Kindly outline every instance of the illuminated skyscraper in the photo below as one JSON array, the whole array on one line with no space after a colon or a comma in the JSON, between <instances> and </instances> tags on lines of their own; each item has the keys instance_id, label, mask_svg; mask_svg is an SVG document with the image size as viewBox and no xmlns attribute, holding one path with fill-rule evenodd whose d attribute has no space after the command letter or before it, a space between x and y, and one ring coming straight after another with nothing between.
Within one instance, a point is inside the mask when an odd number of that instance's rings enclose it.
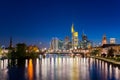
<instances>
[{"instance_id":1,"label":"illuminated skyscraper","mask_svg":"<svg viewBox=\"0 0 120 80\"><path fill-rule=\"evenodd\" d=\"M110 38L110 44L116 44L116 39L114 38Z\"/></svg>"},{"instance_id":2,"label":"illuminated skyscraper","mask_svg":"<svg viewBox=\"0 0 120 80\"><path fill-rule=\"evenodd\" d=\"M57 51L58 49L58 45L59 39L57 38L53 38L51 42L50 46L52 50Z\"/></svg>"},{"instance_id":3,"label":"illuminated skyscraper","mask_svg":"<svg viewBox=\"0 0 120 80\"><path fill-rule=\"evenodd\" d=\"M69 50L71 47L70 41L68 36L66 36L64 42L64 48L65 50Z\"/></svg>"},{"instance_id":4,"label":"illuminated skyscraper","mask_svg":"<svg viewBox=\"0 0 120 80\"><path fill-rule=\"evenodd\" d=\"M69 42L69 37L67 35L65 38L65 42Z\"/></svg>"},{"instance_id":5,"label":"illuminated skyscraper","mask_svg":"<svg viewBox=\"0 0 120 80\"><path fill-rule=\"evenodd\" d=\"M80 43L79 47L82 49L88 49L92 47L92 42L87 39L87 35L84 34L84 31L82 34L82 41L80 41Z\"/></svg>"},{"instance_id":6,"label":"illuminated skyscraper","mask_svg":"<svg viewBox=\"0 0 120 80\"><path fill-rule=\"evenodd\" d=\"M106 35L103 35L102 41L102 45L107 44L107 40Z\"/></svg>"},{"instance_id":7,"label":"illuminated skyscraper","mask_svg":"<svg viewBox=\"0 0 120 80\"><path fill-rule=\"evenodd\" d=\"M74 29L74 24L72 24L71 32L72 34L72 48L74 49L78 47L78 31L77 33Z\"/></svg>"},{"instance_id":8,"label":"illuminated skyscraper","mask_svg":"<svg viewBox=\"0 0 120 80\"><path fill-rule=\"evenodd\" d=\"M58 44L58 49L60 50L64 49L63 48L64 41L59 39Z\"/></svg>"}]
</instances>

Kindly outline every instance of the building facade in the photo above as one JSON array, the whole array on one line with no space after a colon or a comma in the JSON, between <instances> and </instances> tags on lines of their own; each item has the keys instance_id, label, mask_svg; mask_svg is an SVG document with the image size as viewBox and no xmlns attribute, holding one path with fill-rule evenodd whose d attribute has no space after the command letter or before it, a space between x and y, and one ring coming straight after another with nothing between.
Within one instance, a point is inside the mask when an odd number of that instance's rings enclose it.
<instances>
[{"instance_id":1,"label":"building facade","mask_svg":"<svg viewBox=\"0 0 120 80\"><path fill-rule=\"evenodd\" d=\"M114 38L110 38L110 44L116 44L116 39Z\"/></svg>"},{"instance_id":2,"label":"building facade","mask_svg":"<svg viewBox=\"0 0 120 80\"><path fill-rule=\"evenodd\" d=\"M106 35L103 35L102 41L102 45L107 44L107 40Z\"/></svg>"},{"instance_id":3,"label":"building facade","mask_svg":"<svg viewBox=\"0 0 120 80\"><path fill-rule=\"evenodd\" d=\"M77 33L74 29L74 24L72 24L71 32L72 34L72 49L76 49L78 46L78 31Z\"/></svg>"},{"instance_id":4,"label":"building facade","mask_svg":"<svg viewBox=\"0 0 120 80\"><path fill-rule=\"evenodd\" d=\"M82 41L80 41L79 46L79 48L84 49L88 49L92 47L92 42L88 40L87 36L83 33L82 36Z\"/></svg>"},{"instance_id":5,"label":"building facade","mask_svg":"<svg viewBox=\"0 0 120 80\"><path fill-rule=\"evenodd\" d=\"M57 38L53 38L50 44L50 49L54 51L58 51L59 47L58 45L59 43L59 39Z\"/></svg>"}]
</instances>

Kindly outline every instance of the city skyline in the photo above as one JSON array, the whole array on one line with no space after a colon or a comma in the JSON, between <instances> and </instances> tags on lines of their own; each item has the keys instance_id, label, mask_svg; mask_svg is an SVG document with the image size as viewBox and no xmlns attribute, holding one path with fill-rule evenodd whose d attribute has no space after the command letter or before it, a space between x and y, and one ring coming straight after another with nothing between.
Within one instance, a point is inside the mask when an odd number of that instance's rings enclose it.
<instances>
[{"instance_id":1,"label":"city skyline","mask_svg":"<svg viewBox=\"0 0 120 80\"><path fill-rule=\"evenodd\" d=\"M71 40L71 34L70 30L72 23L74 23L75 29L79 34L79 40L81 40L82 29L83 30L84 29L85 34L88 36L89 40L93 41L98 43L102 41L102 37L105 33L106 34L108 41L111 37L117 39L117 43L120 43L120 37L119 30L120 22L119 24L120 18L120 1L118 0L114 1L110 0L109 1L105 0L101 0L95 1L96 0L88 1L90 0L80 1L74 1L70 0L69 2L67 1L53 1L45 1L39 0L41 1L1 1L0 4L0 11L1 9L0 18L0 28L1 26L0 33L0 45L4 45L8 46L9 44L9 39L12 35L14 45L19 42L24 42L28 44L28 45L33 44L35 44L40 46L40 42L42 42L44 46L49 46L49 43L52 37L58 37L59 39L63 39L67 36L69 36Z\"/></svg>"}]
</instances>

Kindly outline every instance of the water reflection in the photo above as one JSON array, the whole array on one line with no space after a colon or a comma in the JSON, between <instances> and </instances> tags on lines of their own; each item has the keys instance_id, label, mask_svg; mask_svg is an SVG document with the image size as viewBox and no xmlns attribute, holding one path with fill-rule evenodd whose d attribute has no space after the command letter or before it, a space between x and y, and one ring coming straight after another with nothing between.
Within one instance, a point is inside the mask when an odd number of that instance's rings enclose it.
<instances>
[{"instance_id":1,"label":"water reflection","mask_svg":"<svg viewBox=\"0 0 120 80\"><path fill-rule=\"evenodd\" d=\"M7 67L8 64L7 63L8 60L0 60L0 80L5 79L7 79L8 76L7 75L8 70Z\"/></svg>"},{"instance_id":2,"label":"water reflection","mask_svg":"<svg viewBox=\"0 0 120 80\"><path fill-rule=\"evenodd\" d=\"M119 67L117 67L113 65L103 61L91 58L85 58L77 57L77 56L73 58L74 57L64 56L53 55L49 55L45 58L39 59L33 59L25 60L25 65L19 66L16 65L14 66L9 67L8 64L8 60L0 60L0 80L119 80L120 78L120 71Z\"/></svg>"},{"instance_id":3,"label":"water reflection","mask_svg":"<svg viewBox=\"0 0 120 80\"><path fill-rule=\"evenodd\" d=\"M28 74L29 80L33 80L33 66L32 59L30 59L28 65Z\"/></svg>"}]
</instances>

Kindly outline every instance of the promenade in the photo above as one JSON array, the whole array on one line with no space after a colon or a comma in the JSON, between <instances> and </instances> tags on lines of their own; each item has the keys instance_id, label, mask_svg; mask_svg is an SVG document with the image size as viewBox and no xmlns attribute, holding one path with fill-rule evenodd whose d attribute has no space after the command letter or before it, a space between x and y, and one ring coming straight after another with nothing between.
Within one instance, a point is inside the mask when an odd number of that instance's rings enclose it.
<instances>
[{"instance_id":1,"label":"promenade","mask_svg":"<svg viewBox=\"0 0 120 80\"><path fill-rule=\"evenodd\" d=\"M115 65L120 66L120 62L119 62L109 59L101 57L91 57L93 58L101 60Z\"/></svg>"}]
</instances>

